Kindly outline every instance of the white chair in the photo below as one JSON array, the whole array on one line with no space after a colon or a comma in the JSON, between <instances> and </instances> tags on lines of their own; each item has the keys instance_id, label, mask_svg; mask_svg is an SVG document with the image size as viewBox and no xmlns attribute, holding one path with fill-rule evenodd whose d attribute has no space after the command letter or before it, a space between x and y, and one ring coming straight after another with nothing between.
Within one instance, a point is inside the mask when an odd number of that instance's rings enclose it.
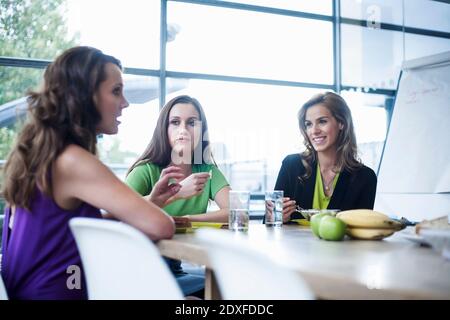
<instances>
[{"instance_id":1,"label":"white chair","mask_svg":"<svg viewBox=\"0 0 450 320\"><path fill-rule=\"evenodd\" d=\"M69 223L71 229L74 235L80 254L86 278L88 296L90 300L105 299L146 299L150 300L175 299L183 299L183 295L177 283L153 242L137 229L121 222L87 218L72 218Z\"/></svg>"},{"instance_id":2,"label":"white chair","mask_svg":"<svg viewBox=\"0 0 450 320\"><path fill-rule=\"evenodd\" d=\"M280 265L265 253L271 247L261 243L258 249L250 244L246 236L238 234L234 234L229 231L209 229L204 229L196 230L196 235L202 242L208 244L208 258L211 263L223 300L307 300L314 299L314 295L298 273L286 266Z\"/></svg>"},{"instance_id":3,"label":"white chair","mask_svg":"<svg viewBox=\"0 0 450 320\"><path fill-rule=\"evenodd\" d=\"M1 274L0 275L0 300L8 300L8 297L5 286L4 285L3 280Z\"/></svg>"}]
</instances>

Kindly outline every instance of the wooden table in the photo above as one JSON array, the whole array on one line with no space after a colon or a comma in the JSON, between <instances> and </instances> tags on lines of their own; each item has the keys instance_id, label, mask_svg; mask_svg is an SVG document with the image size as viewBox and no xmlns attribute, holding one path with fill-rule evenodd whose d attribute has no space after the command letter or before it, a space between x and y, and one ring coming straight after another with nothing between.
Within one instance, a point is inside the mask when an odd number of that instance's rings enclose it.
<instances>
[{"instance_id":1,"label":"wooden table","mask_svg":"<svg viewBox=\"0 0 450 320\"><path fill-rule=\"evenodd\" d=\"M275 249L272 254L277 260L295 269L309 285L318 298L327 299L450 299L450 262L430 248L422 247L402 237L405 229L382 241L360 241L347 239L341 242L333 242L321 240L315 237L308 227L285 225L280 229L267 228L260 224L250 224L248 239L255 244L264 241L270 241ZM206 265L205 299L220 299L212 268L206 253L207 245L195 238L195 232L186 234L176 234L173 239L159 241L158 246L163 255L172 258L186 260L196 264Z\"/></svg>"}]
</instances>

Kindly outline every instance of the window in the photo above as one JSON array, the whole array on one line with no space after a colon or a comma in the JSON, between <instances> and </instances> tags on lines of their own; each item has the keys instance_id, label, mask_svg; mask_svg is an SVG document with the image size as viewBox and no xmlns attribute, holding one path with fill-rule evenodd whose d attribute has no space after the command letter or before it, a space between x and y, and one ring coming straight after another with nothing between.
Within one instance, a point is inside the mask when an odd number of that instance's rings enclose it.
<instances>
[{"instance_id":1,"label":"window","mask_svg":"<svg viewBox=\"0 0 450 320\"><path fill-rule=\"evenodd\" d=\"M408 60L414 59L426 56L440 53L450 51L450 39L418 35L405 33L405 59Z\"/></svg>"},{"instance_id":2,"label":"window","mask_svg":"<svg viewBox=\"0 0 450 320\"><path fill-rule=\"evenodd\" d=\"M149 68L159 68L160 8L160 1L134 0L120 1L98 0L94 1L88 0L68 0L67 24L70 34L78 35L77 44L93 46L108 54L115 56L120 59L123 65L128 67Z\"/></svg>"},{"instance_id":3,"label":"window","mask_svg":"<svg viewBox=\"0 0 450 320\"><path fill-rule=\"evenodd\" d=\"M426 29L446 32L450 32L450 4L441 2L425 0L410 0L404 1L405 5L405 25L410 27Z\"/></svg>"},{"instance_id":4,"label":"window","mask_svg":"<svg viewBox=\"0 0 450 320\"><path fill-rule=\"evenodd\" d=\"M396 89L403 59L403 36L401 32L379 29L375 29L350 25L342 25L342 82L344 85L386 89Z\"/></svg>"},{"instance_id":5,"label":"window","mask_svg":"<svg viewBox=\"0 0 450 320\"><path fill-rule=\"evenodd\" d=\"M384 93L394 95L403 61L450 50L450 5L439 1L415 0L339 0L342 20L340 38L333 39L333 23L315 15L332 16L333 0L298 1L286 0L169 1L151 0L111 1L107 0L38 0L34 1L1 1L0 8L0 123L2 136L0 160L5 158L10 147L11 129L16 119L16 106L26 107L25 97L27 89L36 87L42 79L43 69L23 68L30 65L28 60L17 59L10 68L10 58L28 58L32 67L43 67L37 59L52 60L66 48L77 45L93 46L120 59L124 67L139 69L127 71L148 76L125 74L125 92L131 106L124 110L118 135L100 137L98 146L101 157L122 179L129 166L144 150L152 136L160 109L160 81L165 84L167 100L176 95L187 94L198 98L204 107L208 118L216 159L235 188L261 191L274 185L283 157L303 149L296 117L301 104L316 93L342 86L362 88L362 90L341 92L352 109L362 160L375 171L385 138L388 115L394 101ZM165 57L160 57L160 25L162 12L167 14L167 39ZM348 19L367 21L368 26L376 22L391 24L390 30L349 24ZM334 69L334 41L340 49L341 67ZM304 12L309 18L280 14L283 10ZM263 11L235 9L246 5L267 7ZM267 84L249 84L246 78L257 78ZM381 89L382 94L369 94L367 89ZM165 70L160 70L160 58L166 61ZM421 28L414 33L408 32L408 28ZM168 78L158 78L167 71ZM342 78L340 85L333 81ZM429 31L440 31L431 36ZM334 72L339 68L341 77ZM404 23L407 33L401 30Z\"/></svg>"},{"instance_id":6,"label":"window","mask_svg":"<svg viewBox=\"0 0 450 320\"><path fill-rule=\"evenodd\" d=\"M239 10L170 2L168 2L168 20L170 24L179 25L179 31L174 41L167 43L167 70L178 71L274 79L302 82L322 83L331 84L333 80L332 35L332 26L331 22L322 21ZM203 17L198 19L192 17Z\"/></svg>"}]
</instances>

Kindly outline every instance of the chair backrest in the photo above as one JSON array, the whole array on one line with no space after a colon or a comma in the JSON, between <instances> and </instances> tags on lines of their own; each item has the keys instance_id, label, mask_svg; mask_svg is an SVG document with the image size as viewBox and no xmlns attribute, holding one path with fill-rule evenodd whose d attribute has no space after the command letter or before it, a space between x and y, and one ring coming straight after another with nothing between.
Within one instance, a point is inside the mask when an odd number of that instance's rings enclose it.
<instances>
[{"instance_id":1,"label":"chair backrest","mask_svg":"<svg viewBox=\"0 0 450 320\"><path fill-rule=\"evenodd\" d=\"M5 286L4 285L3 280L1 274L0 275L0 300L8 300L8 297ZM1 262L1 258L0 260Z\"/></svg>"},{"instance_id":2,"label":"chair backrest","mask_svg":"<svg viewBox=\"0 0 450 320\"><path fill-rule=\"evenodd\" d=\"M138 230L124 223L115 221L87 218L72 218L69 223L77 244L80 254L85 274L89 299L93 300L100 299L153 299L157 300L168 299L183 299L183 295L174 277L153 242Z\"/></svg>"},{"instance_id":3,"label":"chair backrest","mask_svg":"<svg viewBox=\"0 0 450 320\"><path fill-rule=\"evenodd\" d=\"M314 299L314 295L298 273L286 266L281 265L264 252L269 247L260 248L250 245L247 236L223 230L204 229L196 230L196 235L202 242L208 244L208 257L217 280L222 299L229 300L306 300Z\"/></svg>"}]
</instances>

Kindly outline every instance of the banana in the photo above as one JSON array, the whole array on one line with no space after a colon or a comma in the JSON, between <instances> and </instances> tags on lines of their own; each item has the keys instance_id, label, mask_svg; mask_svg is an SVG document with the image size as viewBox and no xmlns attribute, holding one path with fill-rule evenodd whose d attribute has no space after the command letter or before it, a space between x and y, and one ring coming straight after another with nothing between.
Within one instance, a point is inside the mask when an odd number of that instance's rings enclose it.
<instances>
[{"instance_id":1,"label":"banana","mask_svg":"<svg viewBox=\"0 0 450 320\"><path fill-rule=\"evenodd\" d=\"M337 217L346 223L350 227L360 228L381 229L387 229L400 230L404 228L403 224L397 221L391 219L386 215L372 210L364 209L358 209L352 210L343 211L337 214Z\"/></svg>"},{"instance_id":2,"label":"banana","mask_svg":"<svg viewBox=\"0 0 450 320\"><path fill-rule=\"evenodd\" d=\"M347 235L348 235L353 238L357 239L370 240L380 240L389 236L390 236L397 231L393 229L377 229L357 228L347 228Z\"/></svg>"}]
</instances>

